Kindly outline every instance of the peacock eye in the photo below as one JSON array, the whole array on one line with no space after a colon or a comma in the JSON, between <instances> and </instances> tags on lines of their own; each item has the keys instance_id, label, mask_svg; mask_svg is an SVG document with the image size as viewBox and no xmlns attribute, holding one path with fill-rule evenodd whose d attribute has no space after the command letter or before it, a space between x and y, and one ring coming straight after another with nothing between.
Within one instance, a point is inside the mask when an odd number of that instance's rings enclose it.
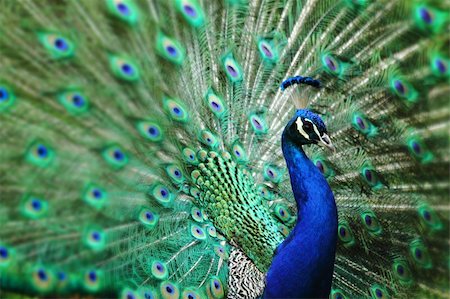
<instances>
[{"instance_id":1,"label":"peacock eye","mask_svg":"<svg viewBox=\"0 0 450 299\"><path fill-rule=\"evenodd\" d=\"M313 129L312 128L312 124L310 122L306 121L303 125L304 129L309 130Z\"/></svg>"}]
</instances>

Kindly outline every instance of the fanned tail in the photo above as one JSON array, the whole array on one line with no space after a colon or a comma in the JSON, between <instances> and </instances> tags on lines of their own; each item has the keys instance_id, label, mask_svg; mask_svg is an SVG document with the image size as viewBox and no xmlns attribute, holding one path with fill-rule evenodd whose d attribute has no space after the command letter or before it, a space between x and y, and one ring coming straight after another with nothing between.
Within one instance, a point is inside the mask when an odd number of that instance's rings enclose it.
<instances>
[{"instance_id":1,"label":"fanned tail","mask_svg":"<svg viewBox=\"0 0 450 299\"><path fill-rule=\"evenodd\" d=\"M30 294L64 296L75 293L132 298L205 298L258 296L273 253L296 222L296 211L280 145L280 135L293 111L292 96L297 103L309 100L308 108L322 115L337 151L331 154L316 148L306 148L307 154L326 177L336 197L339 212L338 249L331 298L371 297L375 298L446 297L448 290L448 148L449 110L446 105L449 89L448 24L448 3L393 1L192 1L139 1L123 0L93 1L1 1L0 39L0 189L0 288ZM311 77L321 83L320 91L304 86L279 88L282 81L295 76ZM254 272L250 276L238 264L252 260Z\"/></svg>"}]
</instances>

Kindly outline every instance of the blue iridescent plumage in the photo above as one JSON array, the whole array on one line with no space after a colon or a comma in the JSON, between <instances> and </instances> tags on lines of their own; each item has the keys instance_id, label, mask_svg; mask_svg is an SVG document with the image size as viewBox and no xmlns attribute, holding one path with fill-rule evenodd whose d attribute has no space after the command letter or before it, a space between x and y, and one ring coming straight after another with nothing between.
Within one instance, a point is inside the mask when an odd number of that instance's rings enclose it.
<instances>
[{"instance_id":1,"label":"blue iridescent plumage","mask_svg":"<svg viewBox=\"0 0 450 299\"><path fill-rule=\"evenodd\" d=\"M289 121L282 135L282 147L284 156L289 172L292 188L297 205L298 213L298 222L284 242L278 247L267 275L267 284L263 298L324 298L329 296L334 265L337 235L337 212L333 194L320 170L309 160L301 146L312 142L303 137L298 131L296 120L300 118L314 119L314 124L324 126L322 130L326 132L323 122L319 116L308 110L297 110L294 117Z\"/></svg>"}]
</instances>

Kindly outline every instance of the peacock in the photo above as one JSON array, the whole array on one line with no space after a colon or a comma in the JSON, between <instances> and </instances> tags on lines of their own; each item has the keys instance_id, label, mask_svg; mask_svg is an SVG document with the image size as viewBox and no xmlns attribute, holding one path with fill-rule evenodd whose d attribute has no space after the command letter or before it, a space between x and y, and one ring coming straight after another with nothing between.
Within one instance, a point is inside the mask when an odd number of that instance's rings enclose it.
<instances>
[{"instance_id":1,"label":"peacock","mask_svg":"<svg viewBox=\"0 0 450 299\"><path fill-rule=\"evenodd\" d=\"M449 1L431 0L0 0L0 298L122 298L126 299L195 298L449 298L449 146L450 110Z\"/></svg>"}]
</instances>

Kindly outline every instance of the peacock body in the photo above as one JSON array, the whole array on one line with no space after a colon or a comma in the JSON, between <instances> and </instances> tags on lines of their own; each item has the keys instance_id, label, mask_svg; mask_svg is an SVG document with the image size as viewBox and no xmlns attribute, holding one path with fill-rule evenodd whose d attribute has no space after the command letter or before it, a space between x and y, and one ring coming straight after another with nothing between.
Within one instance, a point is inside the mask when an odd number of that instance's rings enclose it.
<instances>
[{"instance_id":1,"label":"peacock body","mask_svg":"<svg viewBox=\"0 0 450 299\"><path fill-rule=\"evenodd\" d=\"M64 1L0 0L0 295L5 298L19 294L48 297L84 296L134 298L188 298L327 297L336 298L448 298L449 255L448 150L449 110L448 1L343 1L148 0ZM320 139L327 130L337 151L331 152L310 144L314 134Z\"/></svg>"}]
</instances>

